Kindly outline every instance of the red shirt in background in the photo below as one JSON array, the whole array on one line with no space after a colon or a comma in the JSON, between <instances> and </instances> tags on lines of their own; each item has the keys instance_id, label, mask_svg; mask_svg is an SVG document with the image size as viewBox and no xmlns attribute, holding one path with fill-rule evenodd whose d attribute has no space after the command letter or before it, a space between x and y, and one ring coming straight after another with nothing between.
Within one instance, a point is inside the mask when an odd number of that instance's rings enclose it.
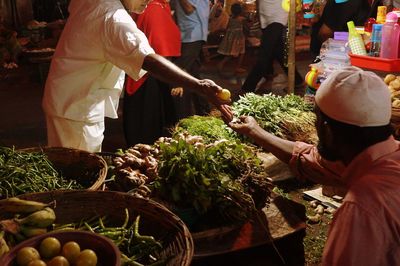
<instances>
[{"instance_id":1,"label":"red shirt in background","mask_svg":"<svg viewBox=\"0 0 400 266\"><path fill-rule=\"evenodd\" d=\"M138 15L136 14L132 15L139 29L142 30L147 37L150 44L157 54L167 57L175 57L180 56L181 40L179 29L172 17L169 3L164 0L153 0L148 5L144 12ZM144 83L147 78L148 74L147 74L140 79L136 81L127 76L125 89L129 95L133 95L140 86Z\"/></svg>"}]
</instances>

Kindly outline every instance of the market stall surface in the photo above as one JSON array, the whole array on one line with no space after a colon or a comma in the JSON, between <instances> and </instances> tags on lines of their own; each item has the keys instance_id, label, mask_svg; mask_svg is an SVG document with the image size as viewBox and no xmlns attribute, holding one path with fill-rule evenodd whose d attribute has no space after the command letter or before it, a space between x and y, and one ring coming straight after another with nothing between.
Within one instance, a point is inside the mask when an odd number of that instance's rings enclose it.
<instances>
[{"instance_id":1,"label":"market stall surface","mask_svg":"<svg viewBox=\"0 0 400 266\"><path fill-rule=\"evenodd\" d=\"M22 59L17 69L0 69L0 98L2 102L0 108L0 145L21 148L46 146L46 131L44 114L41 107L41 101L43 93L44 80L43 75L48 67L48 62L33 63ZM275 241L273 245L270 243L259 245L255 248L238 251L233 253L215 252L212 257L198 258L193 261L193 265L300 265L304 264L313 265L319 262L326 230L326 223L322 223L316 226L307 228L307 232L313 233L308 237L304 238L304 229L296 232L287 237ZM222 86L231 90L234 96L239 89L247 74L243 73L238 75L233 73L234 67L233 63L227 65L226 71L219 73L215 69L220 58L216 56L210 61L204 63L201 69L201 78L210 78ZM121 119L106 119L106 129L103 150L112 152L119 148L125 148ZM259 93L271 87L275 93L281 94L285 91L286 77L282 72L278 65L276 65L276 75L273 82L265 83L260 86ZM305 75L308 70L308 65L313 60L307 53L297 55L297 66L301 74ZM306 187L298 187L288 192L284 186L284 191L289 193L294 201L303 203L301 193ZM245 69L249 70L257 55L256 51L249 51L244 62ZM303 242L310 241L312 249L303 246ZM213 247L209 247L212 254Z\"/></svg>"}]
</instances>

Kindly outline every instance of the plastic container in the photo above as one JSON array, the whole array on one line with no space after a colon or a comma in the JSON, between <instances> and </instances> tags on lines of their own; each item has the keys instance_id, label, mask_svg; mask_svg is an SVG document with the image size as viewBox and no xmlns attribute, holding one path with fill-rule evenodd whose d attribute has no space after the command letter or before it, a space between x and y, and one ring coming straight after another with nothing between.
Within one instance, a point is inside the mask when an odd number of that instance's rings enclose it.
<instances>
[{"instance_id":1,"label":"plastic container","mask_svg":"<svg viewBox=\"0 0 400 266\"><path fill-rule=\"evenodd\" d=\"M334 32L334 40L340 41L344 41L347 42L348 40L348 36L349 36L348 32Z\"/></svg>"},{"instance_id":2,"label":"plastic container","mask_svg":"<svg viewBox=\"0 0 400 266\"><path fill-rule=\"evenodd\" d=\"M375 19L374 18L370 18L366 21L368 22L365 22L364 27L364 31L367 32L372 32L373 30L373 25L377 23Z\"/></svg>"},{"instance_id":3,"label":"plastic container","mask_svg":"<svg viewBox=\"0 0 400 266\"><path fill-rule=\"evenodd\" d=\"M398 56L398 48L399 40L400 28L399 24L397 24L398 17L395 13L391 12L389 12L386 17L386 22L383 24L382 29L382 37L381 46L380 57L385 58L392 59L396 59Z\"/></svg>"},{"instance_id":4,"label":"plastic container","mask_svg":"<svg viewBox=\"0 0 400 266\"><path fill-rule=\"evenodd\" d=\"M367 55L367 53L365 47L364 42L360 34L357 32L353 21L348 21L347 24L349 32L349 37L348 41L351 51L353 54L362 55Z\"/></svg>"},{"instance_id":5,"label":"plastic container","mask_svg":"<svg viewBox=\"0 0 400 266\"><path fill-rule=\"evenodd\" d=\"M366 56L356 55L349 53L351 65L356 66L361 68L365 68L374 70L392 72L400 72L400 59L388 59L377 57Z\"/></svg>"},{"instance_id":6,"label":"plastic container","mask_svg":"<svg viewBox=\"0 0 400 266\"><path fill-rule=\"evenodd\" d=\"M377 15L376 22L380 24L386 23L385 22L387 10L387 7L385 6L378 6L377 11Z\"/></svg>"},{"instance_id":7,"label":"plastic container","mask_svg":"<svg viewBox=\"0 0 400 266\"><path fill-rule=\"evenodd\" d=\"M369 56L378 57L380 56L381 45L382 33L382 24L374 24L372 28L373 28L372 32L371 39L370 49L368 54Z\"/></svg>"},{"instance_id":8,"label":"plastic container","mask_svg":"<svg viewBox=\"0 0 400 266\"><path fill-rule=\"evenodd\" d=\"M303 14L304 12L303 17L308 19L316 17L313 11L314 0L303 0L302 2Z\"/></svg>"}]
</instances>

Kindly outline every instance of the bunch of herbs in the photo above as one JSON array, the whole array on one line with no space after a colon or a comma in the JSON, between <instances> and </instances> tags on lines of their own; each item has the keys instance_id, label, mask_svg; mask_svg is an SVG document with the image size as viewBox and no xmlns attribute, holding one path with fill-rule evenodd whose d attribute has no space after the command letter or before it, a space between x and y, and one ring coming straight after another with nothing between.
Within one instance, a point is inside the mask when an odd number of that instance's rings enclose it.
<instances>
[{"instance_id":1,"label":"bunch of herbs","mask_svg":"<svg viewBox=\"0 0 400 266\"><path fill-rule=\"evenodd\" d=\"M218 140L225 139L230 140L234 140L239 138L238 134L231 129L226 125L222 119L216 117L210 116L198 116L197 115L186 118L180 120L172 131L172 135L175 136L180 133L185 132L189 133L191 135L202 136L206 144L207 143L211 143Z\"/></svg>"},{"instance_id":2,"label":"bunch of herbs","mask_svg":"<svg viewBox=\"0 0 400 266\"><path fill-rule=\"evenodd\" d=\"M159 172L159 177L154 184L155 191L160 197L173 203L180 208L194 208L198 214L204 215L209 212L216 212L223 220L242 222L250 218L256 207L247 185L252 178L267 180L260 160L255 154L254 150L250 147L237 141L219 141L206 145L189 144L183 139L179 138L169 143L160 143ZM264 182L264 207L270 192L268 185Z\"/></svg>"},{"instance_id":3,"label":"bunch of herbs","mask_svg":"<svg viewBox=\"0 0 400 266\"><path fill-rule=\"evenodd\" d=\"M313 111L313 105L306 103L303 99L298 96L291 94L284 96L284 97L272 94L258 95L253 93L249 93L239 98L240 99L233 104L233 113L238 117L243 115L252 116L254 117L263 129L279 137L286 139L303 141L311 143L315 143L317 139L314 126L316 117Z\"/></svg>"}]
</instances>

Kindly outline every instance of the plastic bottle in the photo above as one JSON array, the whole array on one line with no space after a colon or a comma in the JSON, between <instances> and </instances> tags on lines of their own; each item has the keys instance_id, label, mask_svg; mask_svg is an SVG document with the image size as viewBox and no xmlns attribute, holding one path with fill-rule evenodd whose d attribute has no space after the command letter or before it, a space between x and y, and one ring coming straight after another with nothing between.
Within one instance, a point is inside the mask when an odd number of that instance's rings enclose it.
<instances>
[{"instance_id":1,"label":"plastic bottle","mask_svg":"<svg viewBox=\"0 0 400 266\"><path fill-rule=\"evenodd\" d=\"M400 26L397 22L394 26L393 30L392 39L392 44L393 50L392 48L393 53L391 59L395 59L399 58L400 54L399 52L400 38Z\"/></svg>"},{"instance_id":2,"label":"plastic bottle","mask_svg":"<svg viewBox=\"0 0 400 266\"><path fill-rule=\"evenodd\" d=\"M372 31L370 49L368 55L371 56L375 57L379 57L380 55L381 45L382 33L382 29L383 25L381 24L374 24L372 27Z\"/></svg>"},{"instance_id":3,"label":"plastic bottle","mask_svg":"<svg viewBox=\"0 0 400 266\"><path fill-rule=\"evenodd\" d=\"M381 48L380 57L384 58L393 59L397 58L398 54L398 49L399 37L400 29L398 24L397 23L398 18L396 14L392 12L389 12L386 17L386 22L383 24L382 29L382 35Z\"/></svg>"},{"instance_id":4,"label":"plastic bottle","mask_svg":"<svg viewBox=\"0 0 400 266\"><path fill-rule=\"evenodd\" d=\"M348 41L350 49L352 54L361 55L367 55L365 47L364 42L360 34L356 31L355 26L353 21L348 21L347 24L349 33L349 37Z\"/></svg>"}]
</instances>

